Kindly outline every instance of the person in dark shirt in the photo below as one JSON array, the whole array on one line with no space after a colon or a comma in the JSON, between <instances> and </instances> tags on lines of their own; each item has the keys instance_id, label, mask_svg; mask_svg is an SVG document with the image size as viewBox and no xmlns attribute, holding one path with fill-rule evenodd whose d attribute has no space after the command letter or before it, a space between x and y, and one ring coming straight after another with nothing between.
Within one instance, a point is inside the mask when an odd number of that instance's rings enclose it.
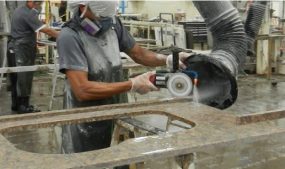
<instances>
[{"instance_id":1,"label":"person in dark shirt","mask_svg":"<svg viewBox=\"0 0 285 169\"><path fill-rule=\"evenodd\" d=\"M10 67L21 66L29 66L34 65L36 54L36 33L41 32L45 33L48 35L56 38L58 36L58 32L48 27L43 23L39 20L38 16L40 12L42 3L44 1L27 1L24 5L17 8L14 12L12 17L11 26L11 39L9 40L7 58L8 56L8 64ZM40 111L31 106L29 102L31 92L33 77L33 72L20 72L16 73L10 74L10 78L11 82L12 92L11 96L12 100L12 105L11 107L12 111L16 111L18 113L28 113Z\"/></svg>"}]
</instances>

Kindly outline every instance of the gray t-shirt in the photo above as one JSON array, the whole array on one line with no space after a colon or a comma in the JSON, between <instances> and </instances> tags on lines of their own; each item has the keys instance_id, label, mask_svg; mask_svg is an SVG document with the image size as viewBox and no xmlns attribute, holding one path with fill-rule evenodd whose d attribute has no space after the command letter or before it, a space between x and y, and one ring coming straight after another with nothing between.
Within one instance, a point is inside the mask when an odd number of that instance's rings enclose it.
<instances>
[{"instance_id":1,"label":"gray t-shirt","mask_svg":"<svg viewBox=\"0 0 285 169\"><path fill-rule=\"evenodd\" d=\"M38 19L38 15L37 11L33 9L29 9L26 5L25 5L18 7L14 12L12 17L11 28L11 34L13 38L17 39L27 37L31 37L36 38L35 32L39 30L44 24Z\"/></svg>"},{"instance_id":2,"label":"gray t-shirt","mask_svg":"<svg viewBox=\"0 0 285 169\"><path fill-rule=\"evenodd\" d=\"M75 31L70 28L66 27L64 27L61 31L59 37L57 38L58 52L59 54L60 72L64 73L66 69L75 70L85 71L88 72L88 65L86 55L84 51L84 47L82 42L79 36ZM119 19L118 18L115 27L116 32L118 39L119 44L119 48L121 52L125 52L129 50L134 47L135 43L136 43L134 39L130 34L126 28L124 27Z\"/></svg>"}]
</instances>

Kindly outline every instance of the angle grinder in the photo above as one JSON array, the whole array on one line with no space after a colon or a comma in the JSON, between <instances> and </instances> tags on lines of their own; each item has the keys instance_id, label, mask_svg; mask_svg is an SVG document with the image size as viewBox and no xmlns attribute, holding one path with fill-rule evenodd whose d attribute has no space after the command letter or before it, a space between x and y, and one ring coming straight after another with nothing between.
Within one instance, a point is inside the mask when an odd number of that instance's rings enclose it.
<instances>
[{"instance_id":1,"label":"angle grinder","mask_svg":"<svg viewBox=\"0 0 285 169\"><path fill-rule=\"evenodd\" d=\"M173 61L172 70L170 71L164 70L156 71L155 75L151 76L150 80L153 84L159 88L167 88L171 95L175 97L186 97L190 95L193 89L194 85L197 85L198 81L198 74L194 71L190 70L190 68L188 68L184 70L180 70L179 67L179 54L181 51L177 49L173 49L172 51L173 55Z\"/></svg>"}]
</instances>

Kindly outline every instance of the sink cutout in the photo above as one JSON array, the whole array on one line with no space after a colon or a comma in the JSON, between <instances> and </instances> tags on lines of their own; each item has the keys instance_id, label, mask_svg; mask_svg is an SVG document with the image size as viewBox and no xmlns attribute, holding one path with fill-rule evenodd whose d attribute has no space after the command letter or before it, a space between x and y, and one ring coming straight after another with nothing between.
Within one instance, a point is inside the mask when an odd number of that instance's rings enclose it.
<instances>
[{"instance_id":1,"label":"sink cutout","mask_svg":"<svg viewBox=\"0 0 285 169\"><path fill-rule=\"evenodd\" d=\"M28 128L11 131L2 133L5 138L18 149L29 152L43 154L62 154L61 147L61 135L62 133L61 129L63 125L58 126L43 128ZM182 119L166 115L162 111L162 114L148 114L127 116L117 119L115 119L119 125L122 124L126 124L127 126L131 126L141 131L143 131L149 135L165 134L167 132L177 132L190 129L194 127L195 123L191 121L186 121ZM130 129L126 128L128 130Z\"/></svg>"}]
</instances>

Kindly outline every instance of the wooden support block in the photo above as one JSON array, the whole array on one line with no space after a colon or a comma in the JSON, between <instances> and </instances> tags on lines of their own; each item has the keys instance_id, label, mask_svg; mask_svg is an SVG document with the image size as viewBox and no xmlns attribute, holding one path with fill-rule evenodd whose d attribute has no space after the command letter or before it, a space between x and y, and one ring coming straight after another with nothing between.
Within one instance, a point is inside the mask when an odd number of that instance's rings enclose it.
<instances>
[{"instance_id":1,"label":"wooden support block","mask_svg":"<svg viewBox=\"0 0 285 169\"><path fill-rule=\"evenodd\" d=\"M183 155L176 157L176 161L177 163L181 168L182 169L189 169L190 165L194 162L194 154L190 153L192 154L189 154Z\"/></svg>"}]
</instances>

